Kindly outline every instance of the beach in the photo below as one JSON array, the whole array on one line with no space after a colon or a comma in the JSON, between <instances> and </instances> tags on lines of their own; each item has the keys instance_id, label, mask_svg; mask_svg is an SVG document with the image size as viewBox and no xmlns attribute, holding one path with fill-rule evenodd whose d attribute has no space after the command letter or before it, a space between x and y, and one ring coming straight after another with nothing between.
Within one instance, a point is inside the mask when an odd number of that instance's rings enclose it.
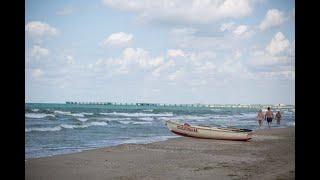
<instances>
[{"instance_id":1,"label":"beach","mask_svg":"<svg viewBox=\"0 0 320 180\"><path fill-rule=\"evenodd\" d=\"M124 144L116 146L84 151L76 153L29 159L25 160L25 179L66 179L70 180L75 179L161 179L268 179L295 179L295 127L282 128L256 130L251 140L246 142L203 139L199 139L187 137L180 137L158 142L146 144Z\"/></svg>"}]
</instances>

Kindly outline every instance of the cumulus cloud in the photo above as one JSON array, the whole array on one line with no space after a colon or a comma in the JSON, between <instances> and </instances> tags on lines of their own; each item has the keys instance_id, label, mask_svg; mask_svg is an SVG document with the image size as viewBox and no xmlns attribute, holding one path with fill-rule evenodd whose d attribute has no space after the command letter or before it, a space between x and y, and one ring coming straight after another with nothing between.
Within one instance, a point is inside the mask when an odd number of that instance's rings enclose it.
<instances>
[{"instance_id":1,"label":"cumulus cloud","mask_svg":"<svg viewBox=\"0 0 320 180\"><path fill-rule=\"evenodd\" d=\"M244 34L247 30L247 26L245 25L240 25L238 26L234 29L233 34L240 36L240 35Z\"/></svg>"},{"instance_id":2,"label":"cumulus cloud","mask_svg":"<svg viewBox=\"0 0 320 180\"><path fill-rule=\"evenodd\" d=\"M149 55L149 52L144 49L140 48L125 48L122 53L120 57L118 58L99 59L95 64L90 64L89 63L88 68L93 69L100 69L104 67L105 67L112 71L113 72L121 74L126 74L132 72L138 72L142 70L146 70L150 72L155 76L159 76L161 72L169 68L174 66L176 64L171 60L165 59L165 58L161 56L153 57Z\"/></svg>"},{"instance_id":3,"label":"cumulus cloud","mask_svg":"<svg viewBox=\"0 0 320 180\"><path fill-rule=\"evenodd\" d=\"M235 23L233 22L227 22L229 23L225 23L220 26L220 31L222 32L227 31L231 31L234 27Z\"/></svg>"},{"instance_id":4,"label":"cumulus cloud","mask_svg":"<svg viewBox=\"0 0 320 180\"><path fill-rule=\"evenodd\" d=\"M170 57L172 57L185 56L185 55L184 51L183 51L179 49L170 49L169 51L168 49L167 55Z\"/></svg>"},{"instance_id":5,"label":"cumulus cloud","mask_svg":"<svg viewBox=\"0 0 320 180\"><path fill-rule=\"evenodd\" d=\"M58 32L56 28L52 27L48 24L43 22L37 21L31 21L26 24L25 29L26 32L28 36L39 38L47 36L52 36L57 35Z\"/></svg>"},{"instance_id":6,"label":"cumulus cloud","mask_svg":"<svg viewBox=\"0 0 320 180\"><path fill-rule=\"evenodd\" d=\"M43 75L43 71L40 69L34 69L32 72L32 77L37 78L38 78Z\"/></svg>"},{"instance_id":7,"label":"cumulus cloud","mask_svg":"<svg viewBox=\"0 0 320 180\"><path fill-rule=\"evenodd\" d=\"M31 56L36 58L39 59L39 58L48 56L50 52L49 51L49 50L40 46L36 45L32 47L31 52Z\"/></svg>"},{"instance_id":8,"label":"cumulus cloud","mask_svg":"<svg viewBox=\"0 0 320 180\"><path fill-rule=\"evenodd\" d=\"M282 65L287 64L291 61L290 60L287 56L275 56L268 53L266 53L262 51L257 51L259 52L253 52L252 55L251 59L249 61L250 64L256 66L254 67L263 66L278 65Z\"/></svg>"},{"instance_id":9,"label":"cumulus cloud","mask_svg":"<svg viewBox=\"0 0 320 180\"><path fill-rule=\"evenodd\" d=\"M267 46L266 49L270 54L278 54L286 50L290 46L290 42L289 41L283 34L284 33L279 32L276 34L275 35Z\"/></svg>"},{"instance_id":10,"label":"cumulus cloud","mask_svg":"<svg viewBox=\"0 0 320 180\"><path fill-rule=\"evenodd\" d=\"M132 42L133 38L133 35L131 34L127 34L123 32L117 32L119 33L114 33L112 34L103 41L103 45L108 46L119 46L126 45Z\"/></svg>"},{"instance_id":11,"label":"cumulus cloud","mask_svg":"<svg viewBox=\"0 0 320 180\"><path fill-rule=\"evenodd\" d=\"M212 22L226 18L241 18L250 15L252 11L253 7L255 1L249 0L211 0L205 1L193 0L189 1L173 0L170 1L166 0L153 1L147 0L103 0L103 3L107 6L117 9L126 11L130 11L138 13L142 19L149 20L159 20L163 22L169 22L176 21L174 22L197 23L205 23Z\"/></svg>"},{"instance_id":12,"label":"cumulus cloud","mask_svg":"<svg viewBox=\"0 0 320 180\"><path fill-rule=\"evenodd\" d=\"M276 9L270 9L272 10L268 10L267 14L266 14L264 19L263 20L260 24L259 26L260 30L264 31L265 30L269 29L269 28L281 25L285 20L283 12L280 11Z\"/></svg>"}]
</instances>

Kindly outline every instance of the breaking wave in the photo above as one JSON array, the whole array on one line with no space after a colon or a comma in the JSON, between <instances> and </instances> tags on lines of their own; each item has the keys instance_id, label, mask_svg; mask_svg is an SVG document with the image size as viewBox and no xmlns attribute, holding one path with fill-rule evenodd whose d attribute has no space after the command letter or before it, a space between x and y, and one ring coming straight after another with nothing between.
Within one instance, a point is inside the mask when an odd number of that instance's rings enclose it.
<instances>
[{"instance_id":1,"label":"breaking wave","mask_svg":"<svg viewBox=\"0 0 320 180\"><path fill-rule=\"evenodd\" d=\"M25 117L30 118L42 118L50 116L53 117L55 116L52 114L37 113L36 113L27 113L26 112Z\"/></svg>"},{"instance_id":2,"label":"breaking wave","mask_svg":"<svg viewBox=\"0 0 320 180\"><path fill-rule=\"evenodd\" d=\"M53 127L34 128L27 128L26 127L25 132L40 131L59 131L63 129L63 128L66 129L71 129L82 128L86 128L92 126L105 126L109 124L105 122L90 122L88 123L79 125L67 124L61 124L57 126Z\"/></svg>"},{"instance_id":3,"label":"breaking wave","mask_svg":"<svg viewBox=\"0 0 320 180\"><path fill-rule=\"evenodd\" d=\"M174 115L171 113L158 113L160 114L152 113L125 113L117 112L114 112L110 113L101 113L99 114L113 116L118 116L133 117L170 117Z\"/></svg>"}]
</instances>

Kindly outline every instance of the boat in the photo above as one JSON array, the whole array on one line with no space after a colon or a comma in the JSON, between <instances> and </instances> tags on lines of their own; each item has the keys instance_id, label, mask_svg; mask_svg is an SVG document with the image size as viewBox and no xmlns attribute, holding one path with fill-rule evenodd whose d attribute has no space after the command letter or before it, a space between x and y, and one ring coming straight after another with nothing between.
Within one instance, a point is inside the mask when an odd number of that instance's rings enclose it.
<instances>
[{"instance_id":1,"label":"boat","mask_svg":"<svg viewBox=\"0 0 320 180\"><path fill-rule=\"evenodd\" d=\"M168 120L167 122L166 120L166 125L169 129L172 132L179 135L198 138L211 139L228 140L243 141L247 141L251 139L252 137L252 130L248 129L243 129L228 127L209 126L197 125L191 125L187 123L181 123Z\"/></svg>"}]
</instances>

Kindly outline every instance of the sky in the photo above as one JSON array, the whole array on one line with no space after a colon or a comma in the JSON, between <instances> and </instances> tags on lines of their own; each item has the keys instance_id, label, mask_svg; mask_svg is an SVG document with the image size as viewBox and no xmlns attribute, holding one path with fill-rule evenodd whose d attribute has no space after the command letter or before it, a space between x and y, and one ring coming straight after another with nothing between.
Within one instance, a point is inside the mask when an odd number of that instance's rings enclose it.
<instances>
[{"instance_id":1,"label":"sky","mask_svg":"<svg viewBox=\"0 0 320 180\"><path fill-rule=\"evenodd\" d=\"M133 103L138 102L187 104L191 103L216 104L295 104L295 1L291 0L140 0L57 0L53 1L45 0L27 0L25 9L25 102L52 103L63 103L67 101L102 102L121 102Z\"/></svg>"}]
</instances>

